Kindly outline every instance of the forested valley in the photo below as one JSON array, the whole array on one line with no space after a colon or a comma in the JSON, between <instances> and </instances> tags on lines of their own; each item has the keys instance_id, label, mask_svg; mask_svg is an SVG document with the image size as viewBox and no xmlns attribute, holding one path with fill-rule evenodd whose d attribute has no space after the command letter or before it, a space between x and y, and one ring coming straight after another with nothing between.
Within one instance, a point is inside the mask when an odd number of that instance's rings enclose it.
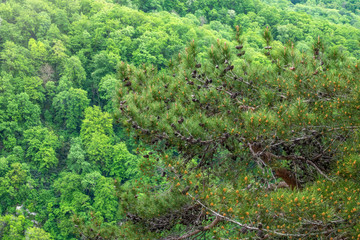
<instances>
[{"instance_id":1,"label":"forested valley","mask_svg":"<svg viewBox=\"0 0 360 240\"><path fill-rule=\"evenodd\" d=\"M360 1L355 0L98 0L2 0L0 4L0 240L92 239L168 239L360 239Z\"/></svg>"}]
</instances>

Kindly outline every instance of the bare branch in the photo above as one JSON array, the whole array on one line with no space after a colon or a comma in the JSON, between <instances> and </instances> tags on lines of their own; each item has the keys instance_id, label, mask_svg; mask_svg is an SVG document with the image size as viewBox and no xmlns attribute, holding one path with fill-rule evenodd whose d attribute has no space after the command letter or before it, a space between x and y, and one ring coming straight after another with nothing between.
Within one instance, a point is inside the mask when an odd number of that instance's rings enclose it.
<instances>
[{"instance_id":1,"label":"bare branch","mask_svg":"<svg viewBox=\"0 0 360 240\"><path fill-rule=\"evenodd\" d=\"M207 231L214 227L221 221L221 217L217 216L216 216L215 220L210 224L200 229L198 229L192 232L182 236L178 238L176 238L176 240L180 240L187 239L190 237L200 233L204 231Z\"/></svg>"},{"instance_id":2,"label":"bare branch","mask_svg":"<svg viewBox=\"0 0 360 240\"><path fill-rule=\"evenodd\" d=\"M332 232L336 230L332 229L322 232L318 232L303 234L297 234L283 233L275 231L262 228L262 229L241 223L235 220L222 215L211 209L206 206L198 200L196 200L201 206L213 213L213 215L218 216L216 217L221 217L221 219L226 221L231 222L241 227L245 228L249 230L262 231L280 236L291 237L304 237L317 235L322 234L327 234ZM188 195L192 197L190 194Z\"/></svg>"},{"instance_id":3,"label":"bare branch","mask_svg":"<svg viewBox=\"0 0 360 240\"><path fill-rule=\"evenodd\" d=\"M319 169L316 165L316 163L315 165L312 161L308 160L307 159L307 163L308 163L314 167L320 174L330 181L334 182L335 181L330 178Z\"/></svg>"}]
</instances>

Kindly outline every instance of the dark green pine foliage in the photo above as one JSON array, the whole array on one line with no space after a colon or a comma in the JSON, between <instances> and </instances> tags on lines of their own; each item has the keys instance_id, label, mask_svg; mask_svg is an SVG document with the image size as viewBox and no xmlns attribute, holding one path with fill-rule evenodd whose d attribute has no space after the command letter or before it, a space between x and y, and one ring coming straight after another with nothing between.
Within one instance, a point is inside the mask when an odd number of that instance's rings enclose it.
<instances>
[{"instance_id":1,"label":"dark green pine foliage","mask_svg":"<svg viewBox=\"0 0 360 240\"><path fill-rule=\"evenodd\" d=\"M339 52L327 49L327 43L318 37L314 43L312 52L299 52L291 41L282 49L273 48L270 30L266 29L264 33L265 46L264 52L272 64L254 65L243 57L247 49L242 43L240 31L237 27L236 45L218 41L210 47L208 61L200 62L197 55L196 42L192 41L186 49L171 61L168 70L159 72L152 66L135 67L122 63L119 67L118 75L121 85L117 93L118 113L117 118L137 137L157 151L152 155L145 154L141 169L146 176L161 176L166 178L166 184L149 185L138 181L133 182L133 193L121 198L128 217L135 225L149 230L141 237L148 237L155 233L166 235L167 230L172 229L179 239L192 236L200 236L209 229L215 237L265 237L270 235L280 237L336 237L354 237L360 235L359 208L360 179L357 173L360 169L359 156L360 97L359 84L360 70L358 64L347 59ZM201 209L188 217L175 212L190 207ZM141 211L145 206L148 211ZM163 194L162 200L157 198Z\"/></svg>"}]
</instances>

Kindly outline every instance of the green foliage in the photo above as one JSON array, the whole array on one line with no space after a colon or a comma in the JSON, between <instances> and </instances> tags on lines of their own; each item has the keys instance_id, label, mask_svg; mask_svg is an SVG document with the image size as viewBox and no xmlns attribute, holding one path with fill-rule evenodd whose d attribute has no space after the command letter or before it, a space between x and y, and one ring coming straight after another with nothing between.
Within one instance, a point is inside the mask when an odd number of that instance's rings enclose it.
<instances>
[{"instance_id":1,"label":"green foliage","mask_svg":"<svg viewBox=\"0 0 360 240\"><path fill-rule=\"evenodd\" d=\"M266 28L264 33L265 47L264 54L272 62L265 65L254 64L245 58L246 46L229 44L218 40L210 49L208 61L200 62L195 42L191 42L189 46L171 62L169 69L158 73L149 67L138 68L123 64L119 69L118 112L117 116L124 126L147 144L152 145L159 155L145 155L141 165L145 176L160 176L159 168L167 172L170 191L188 196L188 205L200 205L207 215L223 220L222 227L229 223L225 230L215 226L214 236L234 237L239 235L227 231L232 227L245 229L240 237L252 237L256 234L292 237L315 236L335 236L339 233L349 237L355 237L360 233L358 229L347 230L358 224L359 183L356 175L359 146L358 129L360 125L358 84L359 68L357 63L330 48L318 37L314 43L312 52L300 53L290 41L285 47L273 50L270 29ZM149 232L153 229L150 222L161 221L171 210L163 211L168 205L156 201L156 196L164 192L162 188L149 192L147 184L139 183L140 187L133 189L133 194L140 199L135 201L141 205L131 210L133 223L141 222ZM314 229L308 226L307 222L320 221L324 229ZM156 206L148 207L149 199L154 199ZM140 212L142 206L156 215L149 216L149 211ZM347 198L335 197L342 195L345 189ZM153 188L163 185L152 182ZM170 208L181 209L187 204ZM125 203L126 207L132 207L134 203ZM332 225L337 219L342 219L338 224ZM166 233L160 225L157 230ZM281 184L287 186L285 190L280 188ZM169 221L166 226L174 228ZM243 59L236 64L237 57ZM181 214L176 220L181 222ZM193 235L201 236L201 231ZM142 202L143 195L146 200Z\"/></svg>"},{"instance_id":2,"label":"green foliage","mask_svg":"<svg viewBox=\"0 0 360 240\"><path fill-rule=\"evenodd\" d=\"M101 53L96 54L93 58L92 63L91 65L93 70L91 74L93 86L91 86L95 89L99 89L99 84L102 78L106 76L106 75L110 73L114 73L116 71L116 67L119 61L119 56L116 55L112 53L107 53L104 51L99 52Z\"/></svg>"},{"instance_id":3,"label":"green foliage","mask_svg":"<svg viewBox=\"0 0 360 240\"><path fill-rule=\"evenodd\" d=\"M14 204L19 204L26 199L32 183L31 179L29 175L27 167L25 164L15 163L10 164L6 162L3 158L2 161L5 165L3 168L2 174L0 178L0 194L1 198L0 202L1 202L0 212L2 213L10 206Z\"/></svg>"},{"instance_id":4,"label":"green foliage","mask_svg":"<svg viewBox=\"0 0 360 240\"><path fill-rule=\"evenodd\" d=\"M82 147L81 139L79 138L73 138L71 142L71 147L69 153L67 157L67 165L69 169L70 170L78 174L85 173L89 173L91 170L91 164L85 160L85 153Z\"/></svg>"},{"instance_id":5,"label":"green foliage","mask_svg":"<svg viewBox=\"0 0 360 240\"><path fill-rule=\"evenodd\" d=\"M25 48L15 44L16 43L8 41L3 44L3 48L0 54L0 57L3 62L1 67L2 71L8 72L11 73L16 76L22 76L25 74L31 74L34 70L30 62L29 55L29 51Z\"/></svg>"},{"instance_id":6,"label":"green foliage","mask_svg":"<svg viewBox=\"0 0 360 240\"><path fill-rule=\"evenodd\" d=\"M125 143L121 142L113 146L113 158L111 159L107 159L106 164L110 176L114 176L118 179L123 180L128 180L134 177L133 175L135 175L130 171L135 170L137 163L137 157L129 152Z\"/></svg>"},{"instance_id":7,"label":"green foliage","mask_svg":"<svg viewBox=\"0 0 360 240\"><path fill-rule=\"evenodd\" d=\"M72 214L76 212L81 212L88 211L90 207L90 197L83 193L81 182L81 176L74 173L62 172L59 177L54 183L54 190L61 194L60 199L60 208L54 212L58 218L62 220L57 224L60 231L60 234L64 237L71 235L74 227L70 219L69 219Z\"/></svg>"},{"instance_id":8,"label":"green foliage","mask_svg":"<svg viewBox=\"0 0 360 240\"><path fill-rule=\"evenodd\" d=\"M38 77L31 77L29 78L25 78L24 81L24 92L27 93L31 101L32 101L36 103L42 103L45 99L44 93L44 89L42 85L43 83L42 79L41 79Z\"/></svg>"},{"instance_id":9,"label":"green foliage","mask_svg":"<svg viewBox=\"0 0 360 240\"><path fill-rule=\"evenodd\" d=\"M90 107L85 110L85 117L81 128L80 135L86 151L87 157L90 163L95 164L100 164L102 171L106 172L108 175L116 177L120 180L128 179L130 175L126 173L127 169L136 165L136 157L130 153L124 143L113 144L113 135L114 135L111 115L101 111L100 107L94 106L95 107Z\"/></svg>"},{"instance_id":10,"label":"green foliage","mask_svg":"<svg viewBox=\"0 0 360 240\"><path fill-rule=\"evenodd\" d=\"M113 135L113 128L111 115L108 113L100 111L102 110L97 106L93 106L95 107L88 107L85 111L85 118L83 121L81 128L80 135L84 145L88 149L92 141L92 138L95 137L101 140L101 137L97 137L95 136L105 136L109 138Z\"/></svg>"},{"instance_id":11,"label":"green foliage","mask_svg":"<svg viewBox=\"0 0 360 240\"><path fill-rule=\"evenodd\" d=\"M71 82L71 86L75 88L82 88L86 79L86 73L83 67L82 66L80 59L76 56L71 56L65 63L64 70L62 74L62 76L66 78Z\"/></svg>"},{"instance_id":12,"label":"green foliage","mask_svg":"<svg viewBox=\"0 0 360 240\"><path fill-rule=\"evenodd\" d=\"M25 235L25 239L43 240L50 240L52 239L49 233L45 232L43 229L36 227L32 227L27 229Z\"/></svg>"},{"instance_id":13,"label":"green foliage","mask_svg":"<svg viewBox=\"0 0 360 240\"><path fill-rule=\"evenodd\" d=\"M81 121L84 116L84 110L88 107L89 103L89 98L88 100L86 91L81 89L77 89L70 87L70 89L61 92L56 95L53 100L53 106L55 114L55 120L60 126L65 127L71 131L75 131L79 129Z\"/></svg>"},{"instance_id":14,"label":"green foliage","mask_svg":"<svg viewBox=\"0 0 360 240\"><path fill-rule=\"evenodd\" d=\"M0 3L0 210L0 239L73 239L101 237L111 239L162 239L170 235L179 236L193 226L208 225L216 218L211 214L198 218L205 210L194 206L185 193L188 185L194 186L187 191L197 200L207 196L199 188L210 184L213 194L228 189L260 185L275 184L280 180L268 179L255 163L245 144L233 141L235 133L247 131L244 137L256 142L268 139L276 132L274 143L298 136L302 138L312 134L301 130L309 121L314 125L338 128L357 123L355 113L348 119L359 99L354 62L360 58L360 22L358 0L294 1L285 0L199 1L87 0L7 0ZM354 192L350 200L337 199L338 204L333 204L334 195L350 195L350 181L358 183L357 141L350 142L347 134L358 136L353 128L340 135L337 129L306 143L284 144L270 149L274 155L287 157L267 166L266 172L272 176L269 168L283 168L296 173L303 188L301 196L312 198L313 186L326 190L314 194L314 215L325 209L332 215L347 220L333 225L340 229L351 228L350 234L358 229L358 222L352 220L358 199ZM289 207L282 211L283 203L259 197L263 190L251 188L241 201L242 208L235 208L231 199L220 200L208 194L221 213L227 207L233 207L237 221L242 221L240 213L250 212L245 218L258 219L250 198L266 206L269 213L261 207L261 217L268 221L270 214L282 213L286 222L276 221L301 230L297 216L307 211L291 216ZM318 153L320 144L330 153L314 162L323 173L336 180L338 189L319 178L314 166L287 159L293 156L312 156L311 152ZM232 223L223 223L224 229L209 230L205 238L220 237L224 238L243 237L253 238L258 232L252 231L242 237ZM230 134L225 143L210 149L198 148L199 142L180 143L191 136L206 141L215 137L222 138L224 133ZM203 168L198 152L211 161L206 167L218 170L216 176L207 175L209 183L198 175ZM116 125L112 115L128 105L135 117L120 114L123 121ZM225 59L236 68L221 75L226 68ZM198 78L214 86L222 90L205 88ZM292 201L291 190L284 190L284 198ZM237 109L235 99L241 101L245 109ZM235 98L226 95L234 89L238 90ZM178 54L190 41L194 41L186 51ZM234 34L232 28L241 23L241 29ZM269 191L274 200L281 192ZM264 44L263 29L267 27L267 39ZM120 104L119 95L130 98ZM235 116L242 125L238 126L231 120ZM245 47L232 53L234 45ZM270 229L277 229L276 222L269 224ZM339 204L343 204L342 213L337 213ZM317 43L319 35L327 41ZM192 73L201 62L194 79ZM242 184L246 174L250 182ZM202 79L200 74L206 74L210 79ZM231 74L238 74L238 80L231 78ZM328 149L329 139L336 139ZM232 165L224 159L235 159ZM202 111L215 111L207 116ZM238 176L232 170L241 169ZM177 130L183 135L174 137ZM185 121L178 125L181 116ZM288 127L295 131L288 134ZM340 237L347 238L341 231ZM231 185L239 179L238 185Z\"/></svg>"},{"instance_id":15,"label":"green foliage","mask_svg":"<svg viewBox=\"0 0 360 240\"><path fill-rule=\"evenodd\" d=\"M37 41L32 38L30 38L28 47L30 52L30 55L32 59L35 63L37 67L38 68L46 62L48 57L48 48L50 48L40 41ZM44 25L46 24L45 22Z\"/></svg>"},{"instance_id":16,"label":"green foliage","mask_svg":"<svg viewBox=\"0 0 360 240\"><path fill-rule=\"evenodd\" d=\"M106 76L102 78L99 84L99 89L100 97L103 101L105 103L104 106L104 110L106 110L108 112L112 112L113 110L113 99L115 95L115 90L117 86L118 82L115 76L113 75L106 75Z\"/></svg>"},{"instance_id":17,"label":"green foliage","mask_svg":"<svg viewBox=\"0 0 360 240\"><path fill-rule=\"evenodd\" d=\"M25 216L21 215L17 217L10 215L0 216L0 237L5 240L16 239L22 239L23 237L24 232L24 228L26 225L26 221Z\"/></svg>"},{"instance_id":18,"label":"green foliage","mask_svg":"<svg viewBox=\"0 0 360 240\"><path fill-rule=\"evenodd\" d=\"M92 134L91 138L88 144L86 144L86 148L88 156L90 161L95 164L95 163L104 166L106 161L107 163L111 158L112 160L112 152L111 139L108 135L95 133L93 134Z\"/></svg>"},{"instance_id":19,"label":"green foliage","mask_svg":"<svg viewBox=\"0 0 360 240\"><path fill-rule=\"evenodd\" d=\"M30 127L35 126L40 124L40 109L38 105L33 104L30 100L29 95L26 93L21 93L17 95L13 95L13 97L9 99L9 102L6 110L8 115L8 120L12 121L25 128L25 129Z\"/></svg>"},{"instance_id":20,"label":"green foliage","mask_svg":"<svg viewBox=\"0 0 360 240\"><path fill-rule=\"evenodd\" d=\"M42 171L46 171L51 168L55 167L59 163L55 152L59 147L59 140L55 133L50 130L46 128L38 127L33 128L29 129L24 132L24 138L27 146L26 153L26 157L29 162Z\"/></svg>"},{"instance_id":21,"label":"green foliage","mask_svg":"<svg viewBox=\"0 0 360 240\"><path fill-rule=\"evenodd\" d=\"M115 220L116 216L116 212L118 208L118 200L116 196L116 192L114 187L113 180L110 178L101 177L96 185L95 191L94 194L95 195L94 202L94 206L95 212L97 212L101 214L106 220L111 221Z\"/></svg>"}]
</instances>

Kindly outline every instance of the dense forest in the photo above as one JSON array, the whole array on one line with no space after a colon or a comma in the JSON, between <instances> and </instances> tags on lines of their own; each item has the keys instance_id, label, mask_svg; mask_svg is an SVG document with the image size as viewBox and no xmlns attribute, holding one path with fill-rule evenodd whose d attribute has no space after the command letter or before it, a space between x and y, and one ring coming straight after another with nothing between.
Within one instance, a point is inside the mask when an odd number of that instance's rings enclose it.
<instances>
[{"instance_id":1,"label":"dense forest","mask_svg":"<svg viewBox=\"0 0 360 240\"><path fill-rule=\"evenodd\" d=\"M360 239L360 0L173 0L7 0L0 3L0 239L8 240L29 239L39 240L60 239L335 239Z\"/></svg>"}]
</instances>

